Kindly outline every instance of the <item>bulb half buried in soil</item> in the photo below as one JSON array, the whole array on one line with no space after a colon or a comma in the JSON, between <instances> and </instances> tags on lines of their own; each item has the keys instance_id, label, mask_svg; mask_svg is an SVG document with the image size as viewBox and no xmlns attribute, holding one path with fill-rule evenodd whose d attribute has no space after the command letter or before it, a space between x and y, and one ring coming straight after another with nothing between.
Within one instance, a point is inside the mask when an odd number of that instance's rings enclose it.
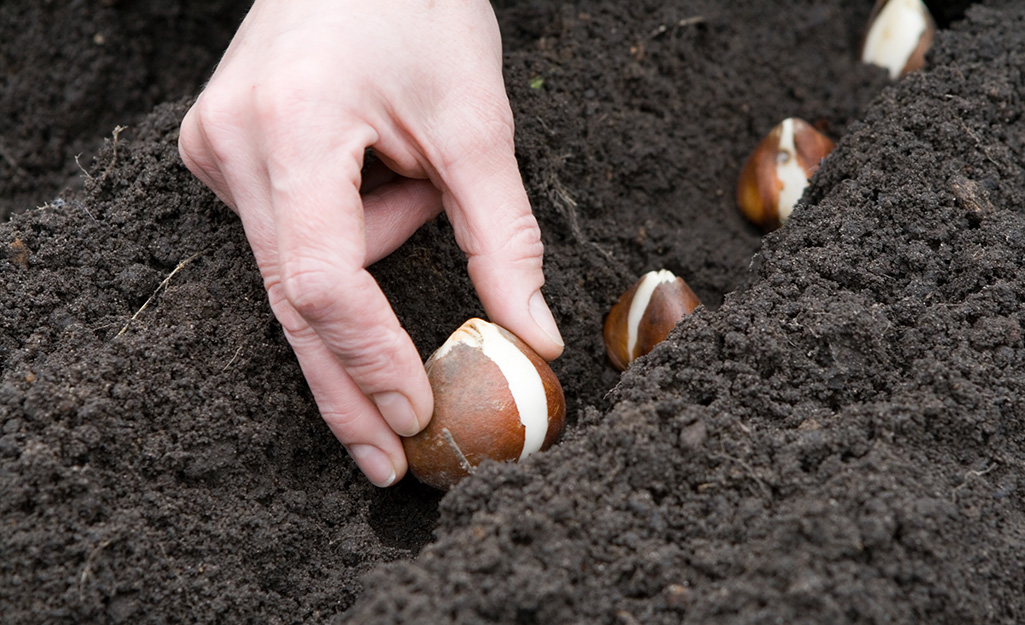
<instances>
[{"instance_id":1,"label":"bulb half buried in soil","mask_svg":"<svg viewBox=\"0 0 1025 625\"><path fill-rule=\"evenodd\" d=\"M772 129L749 156L742 169L737 183L737 203L741 211L748 219L766 230L774 230L786 222L803 193L811 176L816 172L822 160L834 149L835 145L830 139L800 118L787 118Z\"/></svg>"},{"instance_id":2,"label":"bulb half buried in soil","mask_svg":"<svg viewBox=\"0 0 1025 625\"><path fill-rule=\"evenodd\" d=\"M626 292L620 298L610 311L604 326L604 337L609 358L616 367L623 371L634 360L650 352L658 343L662 341L682 318L694 310L700 303L697 297L685 282L668 270L649 271Z\"/></svg>"},{"instance_id":3,"label":"bulb half buried in soil","mask_svg":"<svg viewBox=\"0 0 1025 625\"><path fill-rule=\"evenodd\" d=\"M862 48L861 61L886 68L892 80L923 67L925 54L931 45L936 29L935 23L925 4L920 0L878 0L873 10Z\"/></svg>"}]
</instances>

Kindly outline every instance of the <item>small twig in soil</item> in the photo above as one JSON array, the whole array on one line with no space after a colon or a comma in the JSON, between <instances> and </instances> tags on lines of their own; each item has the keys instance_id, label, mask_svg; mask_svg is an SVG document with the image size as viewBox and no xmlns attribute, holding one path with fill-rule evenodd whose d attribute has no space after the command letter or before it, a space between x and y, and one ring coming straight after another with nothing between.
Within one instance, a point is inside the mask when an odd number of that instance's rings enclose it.
<instances>
[{"instance_id":1,"label":"small twig in soil","mask_svg":"<svg viewBox=\"0 0 1025 625\"><path fill-rule=\"evenodd\" d=\"M81 164L80 160L81 154L76 154L74 158L75 162L78 167L82 172L84 176L87 180L93 180L93 177L87 169Z\"/></svg>"},{"instance_id":2,"label":"small twig in soil","mask_svg":"<svg viewBox=\"0 0 1025 625\"><path fill-rule=\"evenodd\" d=\"M238 357L242 351L243 346L239 346L232 358L229 361L222 369L222 372L226 371L235 361Z\"/></svg>"},{"instance_id":3,"label":"small twig in soil","mask_svg":"<svg viewBox=\"0 0 1025 625\"><path fill-rule=\"evenodd\" d=\"M104 180L116 164L118 155L118 141L120 133L126 129L124 126L116 125L113 131L112 148L112 157L101 177Z\"/></svg>"},{"instance_id":4,"label":"small twig in soil","mask_svg":"<svg viewBox=\"0 0 1025 625\"><path fill-rule=\"evenodd\" d=\"M46 202L41 206L35 207L39 210L45 210L49 209L56 210L63 210L68 203L62 198L56 198L53 203ZM94 222L100 223L88 209L84 203L78 200L73 200L72 203L75 207L81 210Z\"/></svg>"},{"instance_id":5,"label":"small twig in soil","mask_svg":"<svg viewBox=\"0 0 1025 625\"><path fill-rule=\"evenodd\" d=\"M556 173L551 173L546 176L546 184L552 191L552 196L555 204L561 207L563 213L566 217L572 236L576 241L581 242L586 240L579 224L575 209L578 205L559 178Z\"/></svg>"},{"instance_id":6,"label":"small twig in soil","mask_svg":"<svg viewBox=\"0 0 1025 625\"><path fill-rule=\"evenodd\" d=\"M72 202L76 207L81 209L92 221L99 223L98 221L84 203L78 200L73 200Z\"/></svg>"},{"instance_id":7,"label":"small twig in soil","mask_svg":"<svg viewBox=\"0 0 1025 625\"><path fill-rule=\"evenodd\" d=\"M663 24L661 25L651 33L650 38L652 39L666 32L671 28L679 28L697 24L704 22L706 18L703 16L692 16L694 17L684 18L672 25Z\"/></svg>"},{"instance_id":8,"label":"small twig in soil","mask_svg":"<svg viewBox=\"0 0 1025 625\"><path fill-rule=\"evenodd\" d=\"M112 156L110 161L106 166L99 178L101 181L106 179L109 174L113 169L117 162L118 155L119 135L128 127L117 125L114 129L112 135ZM80 160L81 154L75 156L75 163L83 173L86 179L90 180L94 180L94 176L81 164Z\"/></svg>"},{"instance_id":9,"label":"small twig in soil","mask_svg":"<svg viewBox=\"0 0 1025 625\"><path fill-rule=\"evenodd\" d=\"M84 587L87 580L91 573L91 569L94 562L100 552L111 544L112 538L102 542L89 553L80 576L78 587L80 601L84 601Z\"/></svg>"},{"instance_id":10,"label":"small twig in soil","mask_svg":"<svg viewBox=\"0 0 1025 625\"><path fill-rule=\"evenodd\" d=\"M125 333L130 325L148 306L162 289L166 287L174 275L177 273L190 262L201 255L202 251L197 253L182 261L170 273L158 286L151 295L121 329L115 338L119 337Z\"/></svg>"},{"instance_id":11,"label":"small twig in soil","mask_svg":"<svg viewBox=\"0 0 1025 625\"><path fill-rule=\"evenodd\" d=\"M562 209L562 213L565 217L572 237L574 241L593 247L607 258L612 260L612 254L596 242L588 239L580 226L576 209L578 204L556 173L549 173L545 181L552 192L550 196L554 204Z\"/></svg>"},{"instance_id":12,"label":"small twig in soil","mask_svg":"<svg viewBox=\"0 0 1025 625\"><path fill-rule=\"evenodd\" d=\"M640 62L644 59L646 51L648 45L661 35L670 30L704 22L705 16L695 16L688 18L684 18L673 24L662 24L648 34L648 36L642 39L635 45L631 46L629 51L636 61Z\"/></svg>"},{"instance_id":13,"label":"small twig in soil","mask_svg":"<svg viewBox=\"0 0 1025 625\"><path fill-rule=\"evenodd\" d=\"M996 469L999 463L998 462L994 462L984 469L980 470L970 470L965 473L962 483L953 489L952 494L953 498L956 499L960 491L968 486L970 477L981 477L991 472Z\"/></svg>"}]
</instances>

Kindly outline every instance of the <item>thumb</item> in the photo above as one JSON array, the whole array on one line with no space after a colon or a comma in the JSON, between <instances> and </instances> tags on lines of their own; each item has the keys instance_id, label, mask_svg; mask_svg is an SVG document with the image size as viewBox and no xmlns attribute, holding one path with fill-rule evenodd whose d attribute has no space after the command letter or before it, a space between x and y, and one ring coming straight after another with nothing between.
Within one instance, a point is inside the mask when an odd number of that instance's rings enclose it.
<instances>
[{"instance_id":1,"label":"thumb","mask_svg":"<svg viewBox=\"0 0 1025 625\"><path fill-rule=\"evenodd\" d=\"M521 338L546 360L552 360L562 353L564 344L554 318L540 290L545 281L542 269L544 248L539 227L532 213L515 158L511 123L492 127L499 128L469 150L462 150L456 157L443 160L445 167L437 171L443 186L443 202L461 249L468 255L468 272L490 320L506 328Z\"/></svg>"}]
</instances>

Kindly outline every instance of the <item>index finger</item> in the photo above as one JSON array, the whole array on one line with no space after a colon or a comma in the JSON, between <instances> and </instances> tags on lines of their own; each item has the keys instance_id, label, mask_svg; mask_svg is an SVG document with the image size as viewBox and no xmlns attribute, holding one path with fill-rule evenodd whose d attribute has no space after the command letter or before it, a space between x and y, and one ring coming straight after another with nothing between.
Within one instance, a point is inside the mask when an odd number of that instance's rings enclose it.
<instances>
[{"instance_id":1,"label":"index finger","mask_svg":"<svg viewBox=\"0 0 1025 625\"><path fill-rule=\"evenodd\" d=\"M542 269L544 247L539 226L532 212L515 157L512 123L503 121L506 116L499 115L480 129L475 142L469 145L447 145L453 152L447 159L439 157L437 171L445 190L443 200L458 242L468 257L468 272L491 320L513 332L548 361L561 355L564 344L554 318L540 290L545 281Z\"/></svg>"},{"instance_id":2,"label":"index finger","mask_svg":"<svg viewBox=\"0 0 1025 625\"><path fill-rule=\"evenodd\" d=\"M419 431L430 418L433 408L432 394L419 354L372 276L364 268L366 246L361 199L359 194L360 166L364 149L375 137L370 128L355 128L334 136L344 137L344 142L314 150L306 144L301 151L280 147L267 159L278 249L280 288L289 303L341 363L343 368L363 393L372 399L389 426L399 435L411 435ZM311 159L305 154L327 154L327 158Z\"/></svg>"}]
</instances>

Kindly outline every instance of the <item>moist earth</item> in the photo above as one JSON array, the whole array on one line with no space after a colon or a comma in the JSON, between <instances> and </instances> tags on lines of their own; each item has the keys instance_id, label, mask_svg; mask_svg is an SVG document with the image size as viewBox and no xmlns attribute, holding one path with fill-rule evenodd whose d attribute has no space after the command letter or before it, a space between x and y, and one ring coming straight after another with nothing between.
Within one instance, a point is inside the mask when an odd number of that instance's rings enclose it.
<instances>
[{"instance_id":1,"label":"moist earth","mask_svg":"<svg viewBox=\"0 0 1025 625\"><path fill-rule=\"evenodd\" d=\"M109 2L3 6L1 188L10 219L0 227L0 619L5 623L143 622L578 623L1017 623L1025 621L1025 277L1025 7L1013 2L932 3L941 28L925 70L891 83L884 71L856 61L871 2L497 2L521 170L546 243L546 294L566 340L566 353L552 365L566 390L569 426L560 444L519 464L487 464L445 496L408 478L389 490L370 487L323 424L266 297L238 220L180 164L176 144L179 121L246 7L242 4ZM399 251L370 268L424 358L467 318L483 314L445 217L423 226ZM738 214L732 194L740 164L769 128L789 115L804 117L838 141L787 226L765 237ZM605 358L600 326L611 304L642 272L662 267L684 277L704 302L651 354L620 375Z\"/></svg>"}]
</instances>

